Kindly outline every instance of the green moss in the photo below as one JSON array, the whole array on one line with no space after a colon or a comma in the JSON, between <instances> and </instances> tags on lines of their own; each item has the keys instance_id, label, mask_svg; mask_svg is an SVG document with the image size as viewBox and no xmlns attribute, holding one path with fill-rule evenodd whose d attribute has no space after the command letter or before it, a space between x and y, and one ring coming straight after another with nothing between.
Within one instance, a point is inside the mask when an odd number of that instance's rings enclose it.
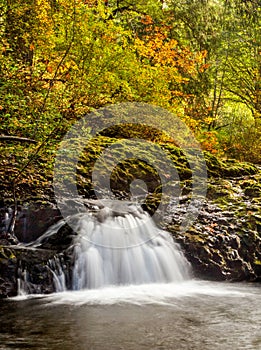
<instances>
[{"instance_id":1,"label":"green moss","mask_svg":"<svg viewBox=\"0 0 261 350\"><path fill-rule=\"evenodd\" d=\"M208 184L207 195L208 198L212 200L223 199L224 199L225 197L226 201L232 198L232 194L228 189L223 186L222 186L215 184Z\"/></svg>"},{"instance_id":2,"label":"green moss","mask_svg":"<svg viewBox=\"0 0 261 350\"><path fill-rule=\"evenodd\" d=\"M0 262L1 262L11 259L15 259L16 257L11 249L1 246L0 247Z\"/></svg>"},{"instance_id":3,"label":"green moss","mask_svg":"<svg viewBox=\"0 0 261 350\"><path fill-rule=\"evenodd\" d=\"M216 157L208 152L204 152L205 160L207 165L209 176L217 177L230 178L240 177L248 175L253 175L258 173L259 171L258 167L252 164L244 162L239 162L235 160L222 160Z\"/></svg>"}]
</instances>

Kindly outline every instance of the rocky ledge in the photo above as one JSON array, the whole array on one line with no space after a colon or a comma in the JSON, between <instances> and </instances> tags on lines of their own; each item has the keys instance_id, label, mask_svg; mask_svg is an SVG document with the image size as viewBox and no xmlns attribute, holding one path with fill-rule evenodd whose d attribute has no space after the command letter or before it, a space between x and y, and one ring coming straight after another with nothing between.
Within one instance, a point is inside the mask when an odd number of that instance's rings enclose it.
<instances>
[{"instance_id":1,"label":"rocky ledge","mask_svg":"<svg viewBox=\"0 0 261 350\"><path fill-rule=\"evenodd\" d=\"M177 148L167 145L179 172L181 183L181 194L178 207L168 209L168 217L164 226L181 246L186 256L191 263L196 277L215 280L244 281L242 280L261 282L261 171L259 167L249 164L232 161L221 161L209 154L205 155L208 171L208 189L204 204L200 211L197 219L190 228L184 232L180 232L180 224L189 204L191 196L191 183L190 170L184 160L179 161L182 156ZM31 293L48 293L53 292L52 277L48 264L49 260L61 259L70 271L71 248L72 238L74 234L66 225L59 230L57 235L43 244L40 249L32 249L24 246L24 243L17 244L16 238L6 234L8 223L8 217L12 211L9 198L0 211L2 222L0 241L0 297L16 295L21 275L26 269L31 271ZM54 203L50 201L42 200L38 198L37 201L32 200L21 201L15 229L15 236L21 241L27 243L36 239L53 223L59 220L60 214ZM88 174L79 174L79 191L86 198L92 196ZM139 165L144 175L143 180L150 179L149 188L158 187L158 177L148 175L152 169L145 169L143 164ZM157 196L149 202L147 208L150 212L157 204ZM117 182L116 178L111 181L119 185L119 192L124 191L123 181ZM137 170L130 175L128 166L129 184L136 176ZM119 170L117 175L122 179L124 172Z\"/></svg>"}]
</instances>

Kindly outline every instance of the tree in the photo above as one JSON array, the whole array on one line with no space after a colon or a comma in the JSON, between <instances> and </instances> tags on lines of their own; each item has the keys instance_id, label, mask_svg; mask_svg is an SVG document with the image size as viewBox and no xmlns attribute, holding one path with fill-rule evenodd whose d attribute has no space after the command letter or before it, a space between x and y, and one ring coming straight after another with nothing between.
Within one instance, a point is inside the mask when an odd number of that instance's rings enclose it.
<instances>
[{"instance_id":1,"label":"tree","mask_svg":"<svg viewBox=\"0 0 261 350\"><path fill-rule=\"evenodd\" d=\"M198 75L198 81L192 80L186 85L186 92L192 96L187 106L186 112L191 118L196 120L200 135L218 132L222 136L219 140L224 140L223 136L231 129L237 128L238 119L233 116L234 111L244 110L242 115L246 116L243 127L249 136L248 125L252 123L248 111L251 112L254 127L259 129L260 121L260 18L260 1L241 1L235 0L231 1L221 0L217 1L205 0L197 1L168 1L169 19L171 13L175 24L172 34L179 42L189 44L193 51L202 50L208 51L204 61L208 68Z\"/></svg>"}]
</instances>

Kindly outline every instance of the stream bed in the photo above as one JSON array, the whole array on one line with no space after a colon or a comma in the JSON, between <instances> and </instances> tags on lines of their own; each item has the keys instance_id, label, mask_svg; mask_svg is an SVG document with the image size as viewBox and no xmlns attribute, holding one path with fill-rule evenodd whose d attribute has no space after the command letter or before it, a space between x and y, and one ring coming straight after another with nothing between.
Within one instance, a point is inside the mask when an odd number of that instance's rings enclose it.
<instances>
[{"instance_id":1,"label":"stream bed","mask_svg":"<svg viewBox=\"0 0 261 350\"><path fill-rule=\"evenodd\" d=\"M0 350L23 349L52 350L90 350L120 349L137 350L165 349L222 350L232 350L261 349L261 289L260 284L243 283L227 283L193 280L180 283L132 285L77 291L69 291L47 295L24 295L0 301Z\"/></svg>"}]
</instances>

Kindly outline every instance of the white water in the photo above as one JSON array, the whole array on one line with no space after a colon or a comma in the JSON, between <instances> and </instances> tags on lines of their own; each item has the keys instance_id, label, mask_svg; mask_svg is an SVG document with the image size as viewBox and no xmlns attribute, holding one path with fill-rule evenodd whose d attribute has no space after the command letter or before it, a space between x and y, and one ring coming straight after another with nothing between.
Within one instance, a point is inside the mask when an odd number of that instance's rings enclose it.
<instances>
[{"instance_id":1,"label":"white water","mask_svg":"<svg viewBox=\"0 0 261 350\"><path fill-rule=\"evenodd\" d=\"M88 289L95 289L116 286L174 283L180 283L190 279L190 265L177 244L169 233L158 228L154 223L150 216L137 206L127 205L123 208L119 208L119 204L112 210L106 207L95 212L89 212L68 217L68 222L76 233L72 242L73 250L72 263L68 269L61 254L48 261L47 267L52 275L54 290L58 293L70 290L77 291ZM41 248L52 236L57 234L67 220L62 220L50 228L32 244L33 248ZM20 269L18 285L18 296L31 294L32 286L26 269Z\"/></svg>"},{"instance_id":2,"label":"white water","mask_svg":"<svg viewBox=\"0 0 261 350\"><path fill-rule=\"evenodd\" d=\"M74 290L91 289L107 286L156 283L180 282L189 277L189 264L176 244L168 232L158 229L148 215L144 213L137 215L131 213L127 213L123 216L119 216L107 215L102 221L94 215L90 214L86 214L79 217L77 228L77 235L75 241L74 256L75 262L74 264L72 285Z\"/></svg>"},{"instance_id":3,"label":"white water","mask_svg":"<svg viewBox=\"0 0 261 350\"><path fill-rule=\"evenodd\" d=\"M205 297L215 297L220 298L233 297L237 298L238 297L244 298L251 295L250 290L242 285L241 290L237 284L231 285L224 283L212 282L196 280L189 280L177 283L161 283L121 286L115 286L77 291L70 291L52 294L47 296L42 295L38 295L38 297L43 297L45 301L55 304L82 305L113 305L125 303L135 305L164 305L169 306L178 305L182 299L186 298ZM26 299L25 295L15 299Z\"/></svg>"}]
</instances>

